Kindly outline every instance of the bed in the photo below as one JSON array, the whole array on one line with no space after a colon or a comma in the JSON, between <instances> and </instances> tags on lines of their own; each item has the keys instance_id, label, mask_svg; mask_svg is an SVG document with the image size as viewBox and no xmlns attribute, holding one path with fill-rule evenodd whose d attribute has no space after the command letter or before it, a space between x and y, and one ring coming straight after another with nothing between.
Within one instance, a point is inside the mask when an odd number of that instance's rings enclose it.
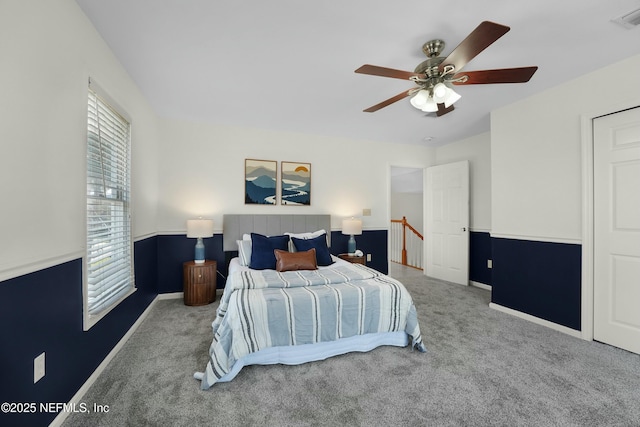
<instances>
[{"instance_id":1,"label":"bed","mask_svg":"<svg viewBox=\"0 0 640 427\"><path fill-rule=\"evenodd\" d=\"M329 215L223 215L223 250L228 253L238 251L238 256L231 259L226 285L212 325L213 335L206 370L194 374L204 391L216 383L231 381L246 365L287 364L293 365L320 360L354 351L365 352L383 345L406 347L425 352L415 308L408 292L399 281L363 265L350 263L329 254L331 219Z\"/></svg>"}]
</instances>

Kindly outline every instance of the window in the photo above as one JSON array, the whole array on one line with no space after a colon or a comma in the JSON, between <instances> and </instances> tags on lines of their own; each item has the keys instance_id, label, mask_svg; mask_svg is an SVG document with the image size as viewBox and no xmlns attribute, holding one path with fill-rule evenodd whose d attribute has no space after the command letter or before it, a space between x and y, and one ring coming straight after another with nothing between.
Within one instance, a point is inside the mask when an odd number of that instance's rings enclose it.
<instances>
[{"instance_id":1,"label":"window","mask_svg":"<svg viewBox=\"0 0 640 427\"><path fill-rule=\"evenodd\" d=\"M133 291L133 263L130 212L130 123L101 97L90 85L88 100L87 164L86 221L87 248L85 266L85 329L93 325L120 301Z\"/></svg>"}]
</instances>

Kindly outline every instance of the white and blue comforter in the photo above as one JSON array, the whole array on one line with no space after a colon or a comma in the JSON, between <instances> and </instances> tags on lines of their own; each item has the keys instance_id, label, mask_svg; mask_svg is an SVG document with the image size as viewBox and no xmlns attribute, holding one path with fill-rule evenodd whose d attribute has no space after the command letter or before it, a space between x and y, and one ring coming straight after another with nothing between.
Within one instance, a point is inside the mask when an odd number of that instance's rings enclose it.
<instances>
[{"instance_id":1,"label":"white and blue comforter","mask_svg":"<svg viewBox=\"0 0 640 427\"><path fill-rule=\"evenodd\" d=\"M424 352L416 311L410 295L401 283L392 278L360 264L343 263L334 267L315 270L280 272L273 270L250 270L236 272L229 276L213 325L213 340L209 350L210 357L205 372L199 375L202 389L207 389L230 371L238 360L247 355L272 347L319 343L359 335L403 331L411 338L412 347Z\"/></svg>"}]
</instances>

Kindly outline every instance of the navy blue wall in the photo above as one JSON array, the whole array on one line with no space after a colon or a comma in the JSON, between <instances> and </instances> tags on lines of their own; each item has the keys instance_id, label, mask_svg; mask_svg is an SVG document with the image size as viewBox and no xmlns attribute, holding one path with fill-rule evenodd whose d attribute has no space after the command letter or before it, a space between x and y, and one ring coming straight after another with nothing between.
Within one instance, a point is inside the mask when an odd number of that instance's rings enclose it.
<instances>
[{"instance_id":1,"label":"navy blue wall","mask_svg":"<svg viewBox=\"0 0 640 427\"><path fill-rule=\"evenodd\" d=\"M581 245L532 241L498 238L492 238L493 271L492 276L492 302L558 324L577 330L581 330Z\"/></svg>"},{"instance_id":2,"label":"navy blue wall","mask_svg":"<svg viewBox=\"0 0 640 427\"><path fill-rule=\"evenodd\" d=\"M487 267L487 260L492 259L492 247L490 233L486 232L472 232L470 234L469 277L470 280L487 285L492 285L492 270Z\"/></svg>"},{"instance_id":3,"label":"navy blue wall","mask_svg":"<svg viewBox=\"0 0 640 427\"><path fill-rule=\"evenodd\" d=\"M0 402L68 402L135 322L156 296L155 285L157 278L157 243L155 237L134 243L135 271L137 291L120 304L88 331L83 331L82 262L78 259L15 278L0 282L0 334L1 338L0 363ZM34 426L47 425L58 415L38 412L34 414L0 414L0 425L25 425ZM37 383L33 385L33 359L45 351L46 375Z\"/></svg>"}]
</instances>

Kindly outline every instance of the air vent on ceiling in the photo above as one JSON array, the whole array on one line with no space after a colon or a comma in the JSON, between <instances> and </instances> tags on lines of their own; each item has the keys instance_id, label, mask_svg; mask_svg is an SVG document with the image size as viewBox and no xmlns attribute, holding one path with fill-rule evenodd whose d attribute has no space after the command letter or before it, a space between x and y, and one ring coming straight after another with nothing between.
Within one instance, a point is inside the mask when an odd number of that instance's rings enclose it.
<instances>
[{"instance_id":1,"label":"air vent on ceiling","mask_svg":"<svg viewBox=\"0 0 640 427\"><path fill-rule=\"evenodd\" d=\"M627 13L619 17L612 20L613 22L618 24L628 29L637 28L640 24L640 8L635 10Z\"/></svg>"}]
</instances>

